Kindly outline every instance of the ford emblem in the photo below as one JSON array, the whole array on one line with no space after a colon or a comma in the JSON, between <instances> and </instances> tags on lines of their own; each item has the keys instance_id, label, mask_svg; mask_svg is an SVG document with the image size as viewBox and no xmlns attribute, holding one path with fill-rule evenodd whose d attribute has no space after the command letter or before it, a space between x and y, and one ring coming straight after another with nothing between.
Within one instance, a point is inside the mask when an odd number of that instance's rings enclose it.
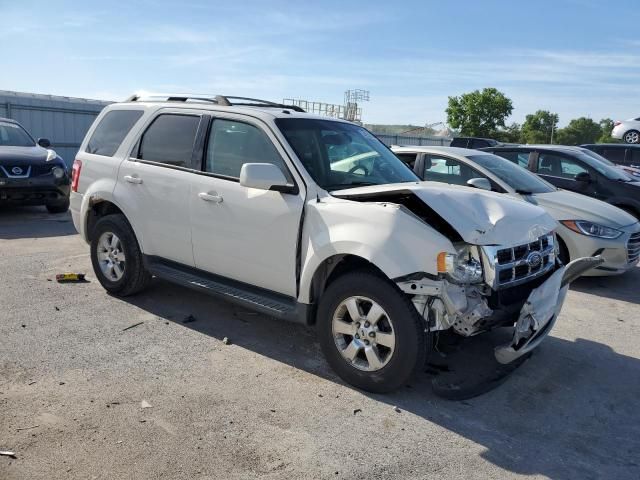
<instances>
[{"instance_id":1,"label":"ford emblem","mask_svg":"<svg viewBox=\"0 0 640 480\"><path fill-rule=\"evenodd\" d=\"M527 262L528 266L534 269L538 268L542 263L542 255L538 252L533 251L529 254L526 259L526 264Z\"/></svg>"},{"instance_id":2,"label":"ford emblem","mask_svg":"<svg viewBox=\"0 0 640 480\"><path fill-rule=\"evenodd\" d=\"M21 168L17 166L15 167L13 167L12 170L11 170L14 175L21 175L23 172L22 168Z\"/></svg>"}]
</instances>

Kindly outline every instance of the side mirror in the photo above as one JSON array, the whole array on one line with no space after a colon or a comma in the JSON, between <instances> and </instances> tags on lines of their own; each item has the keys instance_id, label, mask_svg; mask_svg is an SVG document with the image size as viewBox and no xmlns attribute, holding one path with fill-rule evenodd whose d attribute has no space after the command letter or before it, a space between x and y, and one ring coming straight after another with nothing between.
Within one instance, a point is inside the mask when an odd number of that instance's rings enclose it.
<instances>
[{"instance_id":1,"label":"side mirror","mask_svg":"<svg viewBox=\"0 0 640 480\"><path fill-rule=\"evenodd\" d=\"M484 178L471 178L473 179L469 179L466 183L468 186L480 189L491 191L491 185L488 179Z\"/></svg>"},{"instance_id":2,"label":"side mirror","mask_svg":"<svg viewBox=\"0 0 640 480\"><path fill-rule=\"evenodd\" d=\"M289 189L288 181L282 172L276 165L269 163L247 163L242 166L240 174L240 185L250 188L254 188L264 190L273 190L285 192Z\"/></svg>"},{"instance_id":3,"label":"side mirror","mask_svg":"<svg viewBox=\"0 0 640 480\"><path fill-rule=\"evenodd\" d=\"M587 183L587 184L592 182L592 180L591 175L587 172L581 172L576 175L575 180L579 182Z\"/></svg>"},{"instance_id":4,"label":"side mirror","mask_svg":"<svg viewBox=\"0 0 640 480\"><path fill-rule=\"evenodd\" d=\"M51 142L48 139L44 138L38 138L37 143L40 146L44 148L48 148L51 146Z\"/></svg>"}]
</instances>

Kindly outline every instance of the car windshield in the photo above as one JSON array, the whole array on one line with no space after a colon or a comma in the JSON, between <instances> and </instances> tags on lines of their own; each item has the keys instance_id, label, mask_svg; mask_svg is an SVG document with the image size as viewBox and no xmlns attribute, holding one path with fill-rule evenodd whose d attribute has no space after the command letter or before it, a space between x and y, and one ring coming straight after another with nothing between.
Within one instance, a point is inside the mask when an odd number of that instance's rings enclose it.
<instances>
[{"instance_id":1,"label":"car windshield","mask_svg":"<svg viewBox=\"0 0 640 480\"><path fill-rule=\"evenodd\" d=\"M472 155L468 157L472 161L483 167L507 184L519 193L526 194L554 192L556 188L529 171L499 156L490 154L483 155Z\"/></svg>"},{"instance_id":2,"label":"car windshield","mask_svg":"<svg viewBox=\"0 0 640 480\"><path fill-rule=\"evenodd\" d=\"M392 153L389 149L367 130L354 124L329 120L296 118L279 118L276 123L306 169L318 185L329 191L354 187L358 186L420 181L413 171Z\"/></svg>"},{"instance_id":3,"label":"car windshield","mask_svg":"<svg viewBox=\"0 0 640 480\"><path fill-rule=\"evenodd\" d=\"M608 160L604 159L599 155L593 152L588 154L582 151L577 151L575 156L600 173L610 179L625 182L635 181L634 179L623 171L618 168L614 165L610 165Z\"/></svg>"},{"instance_id":4,"label":"car windshield","mask_svg":"<svg viewBox=\"0 0 640 480\"><path fill-rule=\"evenodd\" d=\"M10 122L0 121L0 146L30 147L35 146L35 142L31 137L20 125Z\"/></svg>"}]
</instances>

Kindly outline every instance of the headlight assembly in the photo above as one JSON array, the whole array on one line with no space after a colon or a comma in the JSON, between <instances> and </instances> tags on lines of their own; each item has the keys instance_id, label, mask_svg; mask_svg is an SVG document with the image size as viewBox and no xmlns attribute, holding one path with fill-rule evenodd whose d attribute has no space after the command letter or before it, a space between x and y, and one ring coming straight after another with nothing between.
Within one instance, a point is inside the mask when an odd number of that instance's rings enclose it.
<instances>
[{"instance_id":1,"label":"headlight assembly","mask_svg":"<svg viewBox=\"0 0 640 480\"><path fill-rule=\"evenodd\" d=\"M483 275L482 265L477 252L477 248L466 245L457 250L456 254L445 252L438 253L437 264L438 272L445 275L448 279L455 283L478 283L482 281Z\"/></svg>"},{"instance_id":2,"label":"headlight assembly","mask_svg":"<svg viewBox=\"0 0 640 480\"><path fill-rule=\"evenodd\" d=\"M588 236L596 237L606 239L614 239L619 237L623 232L616 229L600 225L592 222L581 220L562 220L561 223L574 232Z\"/></svg>"},{"instance_id":3,"label":"headlight assembly","mask_svg":"<svg viewBox=\"0 0 640 480\"><path fill-rule=\"evenodd\" d=\"M59 179L63 178L65 174L65 170L63 168L59 167L53 167L51 171L54 177L54 178Z\"/></svg>"}]
</instances>

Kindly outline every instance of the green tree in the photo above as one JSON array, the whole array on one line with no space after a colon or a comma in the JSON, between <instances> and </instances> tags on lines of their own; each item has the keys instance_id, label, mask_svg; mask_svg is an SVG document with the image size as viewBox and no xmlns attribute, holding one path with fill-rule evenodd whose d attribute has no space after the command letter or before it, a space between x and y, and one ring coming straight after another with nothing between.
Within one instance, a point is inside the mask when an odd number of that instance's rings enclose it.
<instances>
[{"instance_id":1,"label":"green tree","mask_svg":"<svg viewBox=\"0 0 640 480\"><path fill-rule=\"evenodd\" d=\"M571 120L571 121L566 127L559 130L557 135L557 139L556 143L568 145L578 145L586 143L594 143L602 136L602 130L601 126L590 118L580 117L580 118Z\"/></svg>"},{"instance_id":2,"label":"green tree","mask_svg":"<svg viewBox=\"0 0 640 480\"><path fill-rule=\"evenodd\" d=\"M521 126L515 122L503 129L497 130L491 137L501 142L510 143L522 143L521 136L522 138Z\"/></svg>"},{"instance_id":3,"label":"green tree","mask_svg":"<svg viewBox=\"0 0 640 480\"><path fill-rule=\"evenodd\" d=\"M614 121L609 118L605 118L600 121L599 124L601 128L602 132L598 139L598 143L616 143L620 141L611 137L611 133L614 127Z\"/></svg>"},{"instance_id":4,"label":"green tree","mask_svg":"<svg viewBox=\"0 0 640 480\"><path fill-rule=\"evenodd\" d=\"M458 97L449 97L446 111L448 124L455 129L459 129L462 135L469 136L490 137L498 131L498 127L505 127L505 119L511 114L513 107L511 100L495 88L486 88L481 91L477 90L463 94Z\"/></svg>"},{"instance_id":5,"label":"green tree","mask_svg":"<svg viewBox=\"0 0 640 480\"><path fill-rule=\"evenodd\" d=\"M557 114L544 110L539 110L532 114L527 115L522 126L522 142L530 144L546 144L551 142L552 132L556 131L559 118Z\"/></svg>"}]
</instances>

